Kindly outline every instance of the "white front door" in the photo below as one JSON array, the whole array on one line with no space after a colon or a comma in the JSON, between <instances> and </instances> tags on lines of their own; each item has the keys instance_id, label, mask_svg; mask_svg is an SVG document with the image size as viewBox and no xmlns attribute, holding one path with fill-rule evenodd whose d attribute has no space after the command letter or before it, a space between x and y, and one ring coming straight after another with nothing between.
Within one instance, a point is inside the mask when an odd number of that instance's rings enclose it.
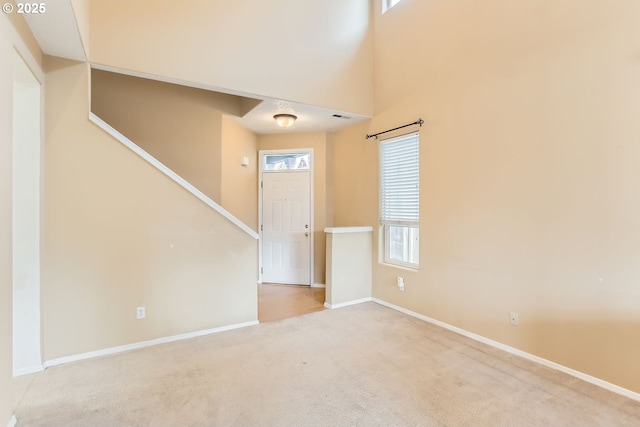
<instances>
[{"instance_id":1,"label":"white front door","mask_svg":"<svg viewBox=\"0 0 640 427\"><path fill-rule=\"evenodd\" d=\"M310 258L311 248L310 209L311 205L310 194L310 171L297 171L295 172L263 172L262 177L262 198L263 202L262 217L262 258L263 266L262 282L273 283L310 285L310 276L311 262Z\"/></svg>"}]
</instances>

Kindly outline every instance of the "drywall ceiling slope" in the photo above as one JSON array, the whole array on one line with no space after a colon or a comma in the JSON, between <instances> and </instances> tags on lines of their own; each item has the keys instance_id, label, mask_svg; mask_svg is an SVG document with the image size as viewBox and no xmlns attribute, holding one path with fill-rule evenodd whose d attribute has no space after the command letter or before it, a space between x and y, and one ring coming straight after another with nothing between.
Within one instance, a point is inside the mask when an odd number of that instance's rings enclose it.
<instances>
[{"instance_id":1,"label":"drywall ceiling slope","mask_svg":"<svg viewBox=\"0 0 640 427\"><path fill-rule=\"evenodd\" d=\"M238 123L258 134L297 132L336 131L355 123L370 118L366 115L358 114L346 110L312 105L308 103L291 101L290 98L284 99L215 86L195 80L188 80L167 77L110 66L92 63L93 68L198 88L248 98L244 104L241 117L233 117ZM84 62L88 60L85 51L91 46L84 46L78 27L77 17L71 0L56 0L58 1L45 3L46 13L24 15L41 48L45 54ZM278 128L272 116L279 113L294 113L298 118L294 126L288 129ZM359 14L363 6L361 0L350 0L351 13ZM310 77L296 83L312 87L318 82Z\"/></svg>"},{"instance_id":2,"label":"drywall ceiling slope","mask_svg":"<svg viewBox=\"0 0 640 427\"><path fill-rule=\"evenodd\" d=\"M312 132L334 132L361 121L369 119L369 117L348 112L262 96L191 82L115 68L92 64L93 69L184 86L192 87L222 94L233 95L240 99L239 115L234 114L230 111L222 112L244 127L258 134L264 134ZM279 128L272 117L279 113L295 114L298 118L293 126L287 129Z\"/></svg>"},{"instance_id":3,"label":"drywall ceiling slope","mask_svg":"<svg viewBox=\"0 0 640 427\"><path fill-rule=\"evenodd\" d=\"M45 5L45 9L43 13L26 13L23 15L42 50L46 55L56 56L83 62L87 60L79 32L75 15L72 7L71 0L58 0L45 3L37 3Z\"/></svg>"},{"instance_id":4,"label":"drywall ceiling slope","mask_svg":"<svg viewBox=\"0 0 640 427\"><path fill-rule=\"evenodd\" d=\"M182 1L154 0L102 1L92 0L89 9L91 63L240 91L247 93L366 115L373 113L373 37L370 0L284 0Z\"/></svg>"},{"instance_id":5,"label":"drywall ceiling slope","mask_svg":"<svg viewBox=\"0 0 640 427\"><path fill-rule=\"evenodd\" d=\"M311 132L333 132L369 118L367 117L321 107L269 98L265 98L261 103L243 117L234 119L240 124L258 134L265 134ZM291 128L284 129L277 126L272 116L278 113L289 113L297 116L297 120ZM343 117L333 117L338 115Z\"/></svg>"}]
</instances>

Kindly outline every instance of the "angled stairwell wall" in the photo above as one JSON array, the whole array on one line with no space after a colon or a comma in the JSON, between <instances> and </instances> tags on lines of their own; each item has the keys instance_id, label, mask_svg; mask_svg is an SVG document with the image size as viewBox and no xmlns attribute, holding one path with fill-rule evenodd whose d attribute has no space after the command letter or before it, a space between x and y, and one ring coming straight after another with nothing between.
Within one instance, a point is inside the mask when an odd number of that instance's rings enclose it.
<instances>
[{"instance_id":1,"label":"angled stairwell wall","mask_svg":"<svg viewBox=\"0 0 640 427\"><path fill-rule=\"evenodd\" d=\"M258 230L258 135L240 125L228 116L222 116L222 150L221 155L222 161L221 168L222 178L221 205L253 230ZM241 160L244 156L249 158L249 165L241 165Z\"/></svg>"},{"instance_id":2,"label":"angled stairwell wall","mask_svg":"<svg viewBox=\"0 0 640 427\"><path fill-rule=\"evenodd\" d=\"M89 61L93 64L223 89L229 93L248 93L325 107L367 116L373 112L373 44L370 0L329 0L319 1L275 0L193 1L188 3L152 0L91 2L89 10Z\"/></svg>"},{"instance_id":3,"label":"angled stairwell wall","mask_svg":"<svg viewBox=\"0 0 640 427\"><path fill-rule=\"evenodd\" d=\"M46 140L44 166L45 189L42 255L44 358L50 360L150 340L257 320L257 240L178 185L88 120L89 65L50 57L46 58ZM146 306L146 320L136 320L136 309L140 306Z\"/></svg>"},{"instance_id":4,"label":"angled stairwell wall","mask_svg":"<svg viewBox=\"0 0 640 427\"><path fill-rule=\"evenodd\" d=\"M215 201L221 203L221 144L222 111L240 114L240 98L224 94L97 70L91 70L91 111Z\"/></svg>"}]
</instances>

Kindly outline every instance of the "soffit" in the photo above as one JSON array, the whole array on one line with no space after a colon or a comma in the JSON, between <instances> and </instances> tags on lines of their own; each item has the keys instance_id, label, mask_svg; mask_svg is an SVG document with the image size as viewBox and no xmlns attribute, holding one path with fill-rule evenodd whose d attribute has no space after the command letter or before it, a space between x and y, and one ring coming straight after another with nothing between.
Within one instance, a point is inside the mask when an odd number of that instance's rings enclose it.
<instances>
[{"instance_id":1,"label":"soffit","mask_svg":"<svg viewBox=\"0 0 640 427\"><path fill-rule=\"evenodd\" d=\"M159 76L152 76L97 64L90 64L94 68L183 85L248 98L245 104L246 113L240 117L232 117L240 124L258 134L266 134L296 132L336 131L368 118L368 117L347 112L248 93L203 85L196 82L177 81ZM87 61L71 0L58 0L46 3L46 12L42 14L24 14L25 18L41 48L45 54L84 62ZM291 113L299 118L291 128L284 129L277 126L272 116L279 113ZM336 114L347 118L336 118Z\"/></svg>"},{"instance_id":2,"label":"soffit","mask_svg":"<svg viewBox=\"0 0 640 427\"><path fill-rule=\"evenodd\" d=\"M40 14L23 14L24 17L42 50L45 54L84 62L86 59L84 48L82 44L75 15L71 4L71 0L58 0L45 3L46 9L44 13Z\"/></svg>"}]
</instances>

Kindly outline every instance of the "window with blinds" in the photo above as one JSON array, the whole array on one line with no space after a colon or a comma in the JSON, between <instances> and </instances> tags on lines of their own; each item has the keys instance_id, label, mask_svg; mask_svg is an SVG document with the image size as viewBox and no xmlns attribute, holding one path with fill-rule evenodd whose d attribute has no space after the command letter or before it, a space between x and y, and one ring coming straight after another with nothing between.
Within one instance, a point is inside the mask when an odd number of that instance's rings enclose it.
<instances>
[{"instance_id":1,"label":"window with blinds","mask_svg":"<svg viewBox=\"0 0 640 427\"><path fill-rule=\"evenodd\" d=\"M419 262L419 137L418 132L380 141L380 219L384 234L384 262L417 268Z\"/></svg>"}]
</instances>

